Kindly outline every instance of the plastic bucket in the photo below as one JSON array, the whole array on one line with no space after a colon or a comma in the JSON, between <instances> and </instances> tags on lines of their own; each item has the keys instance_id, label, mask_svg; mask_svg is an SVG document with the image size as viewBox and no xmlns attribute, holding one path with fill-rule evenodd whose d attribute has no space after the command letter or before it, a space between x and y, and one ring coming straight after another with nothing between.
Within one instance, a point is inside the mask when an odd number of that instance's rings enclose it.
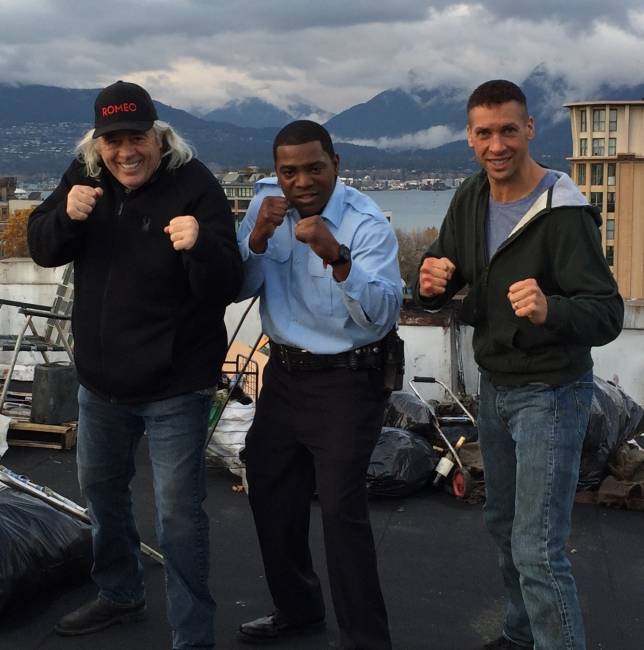
<instances>
[{"instance_id":1,"label":"plastic bucket","mask_svg":"<svg viewBox=\"0 0 644 650\"><path fill-rule=\"evenodd\" d=\"M78 403L77 399L78 383L74 364L66 362L51 363L39 364L35 366L32 393L31 421L35 423L48 424L60 424L66 422L78 420Z\"/></svg>"}]
</instances>

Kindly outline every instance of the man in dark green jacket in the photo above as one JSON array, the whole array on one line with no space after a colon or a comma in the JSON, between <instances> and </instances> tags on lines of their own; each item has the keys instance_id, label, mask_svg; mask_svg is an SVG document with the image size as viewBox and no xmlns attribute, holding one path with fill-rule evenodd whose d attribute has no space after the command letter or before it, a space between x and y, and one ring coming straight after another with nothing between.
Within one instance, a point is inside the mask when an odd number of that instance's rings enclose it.
<instances>
[{"instance_id":1,"label":"man in dark green jacket","mask_svg":"<svg viewBox=\"0 0 644 650\"><path fill-rule=\"evenodd\" d=\"M485 648L584 649L585 645L583 623L571 567L565 551L593 389L591 347L607 344L621 332L624 305L601 248L599 227L602 219L566 174L541 167L529 155L529 143L534 135L534 120L529 116L524 94L514 83L495 79L478 86L468 101L467 138L483 170L463 183L454 196L439 236L422 259L416 292L417 301L431 309L438 309L466 284L470 288L462 306L461 318L474 327L474 354L481 371L479 437L485 468L487 498L484 519L498 547L500 565L509 600L502 636Z\"/></svg>"}]
</instances>

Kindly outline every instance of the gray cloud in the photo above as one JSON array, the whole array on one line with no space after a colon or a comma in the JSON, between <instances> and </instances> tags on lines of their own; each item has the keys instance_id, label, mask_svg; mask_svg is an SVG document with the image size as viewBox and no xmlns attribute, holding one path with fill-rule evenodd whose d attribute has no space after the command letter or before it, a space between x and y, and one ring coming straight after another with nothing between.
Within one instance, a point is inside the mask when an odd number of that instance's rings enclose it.
<instances>
[{"instance_id":1,"label":"gray cloud","mask_svg":"<svg viewBox=\"0 0 644 650\"><path fill-rule=\"evenodd\" d=\"M439 1L430 2L433 9L441 11L459 6L466 6L477 9L483 9L498 20L518 19L538 23L551 21L579 29L597 21L614 24L629 29L631 12L639 12L642 8L641 0L618 0L611 2L604 0L542 0L538 2L532 2L517 0L464 0L460 2L446 1ZM526 34L526 39L532 36Z\"/></svg>"},{"instance_id":2,"label":"gray cloud","mask_svg":"<svg viewBox=\"0 0 644 650\"><path fill-rule=\"evenodd\" d=\"M375 139L345 139L334 136L334 140L340 142L346 142L357 145L366 146L370 146L394 151L399 150L428 149L432 149L445 144L456 141L461 140L465 138L465 129L456 131L448 126L442 125L419 131L409 133L399 137L383 137Z\"/></svg>"},{"instance_id":3,"label":"gray cloud","mask_svg":"<svg viewBox=\"0 0 644 650\"><path fill-rule=\"evenodd\" d=\"M553 75L563 75L582 97L605 81L636 84L644 80L640 63L644 58L644 9L634 0L610 3L603 0L523 2L494 0L484 2L401 0L388 3L359 0L273 0L241 0L223 3L206 0L112 0L107 11L97 0L1 0L0 13L3 35L0 44L0 81L47 84L74 87L97 87L123 77L146 85L155 97L177 107L210 109L244 96L257 96L284 108L296 97L333 112L367 100L387 88L446 85L465 91L486 79L501 76L521 81L542 61ZM553 90L553 106L560 100Z\"/></svg>"},{"instance_id":4,"label":"gray cloud","mask_svg":"<svg viewBox=\"0 0 644 650\"><path fill-rule=\"evenodd\" d=\"M263 0L238 0L234 2L213 2L209 0L192 0L132 2L128 0L111 0L108 12L105 3L94 0L75 2L71 0L27 0L23 2L10 1L3 3L9 10L3 18L3 38L18 43L25 35L25 31L36 29L37 33L29 37L40 42L52 36L72 38L82 36L103 43L125 43L154 34L181 35L191 38L216 35L228 32L243 34L258 29L283 34L311 28L329 28L368 24L424 20L428 11L428 4L414 0L397 0L391 3L374 3L369 0L324 0L300 0L296 2L267 2Z\"/></svg>"}]
</instances>

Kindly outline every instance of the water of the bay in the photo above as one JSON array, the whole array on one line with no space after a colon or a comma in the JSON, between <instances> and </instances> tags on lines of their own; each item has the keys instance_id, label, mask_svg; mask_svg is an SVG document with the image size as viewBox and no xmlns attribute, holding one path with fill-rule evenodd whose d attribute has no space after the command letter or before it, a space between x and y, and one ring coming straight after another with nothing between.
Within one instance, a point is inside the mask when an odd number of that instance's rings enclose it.
<instances>
[{"instance_id":1,"label":"water of the bay","mask_svg":"<svg viewBox=\"0 0 644 650\"><path fill-rule=\"evenodd\" d=\"M392 214L391 223L393 227L408 232L415 230L423 230L432 226L439 228L446 214L455 190L434 191L409 190L405 191L370 191L364 192L375 201L382 210L390 210Z\"/></svg>"}]
</instances>

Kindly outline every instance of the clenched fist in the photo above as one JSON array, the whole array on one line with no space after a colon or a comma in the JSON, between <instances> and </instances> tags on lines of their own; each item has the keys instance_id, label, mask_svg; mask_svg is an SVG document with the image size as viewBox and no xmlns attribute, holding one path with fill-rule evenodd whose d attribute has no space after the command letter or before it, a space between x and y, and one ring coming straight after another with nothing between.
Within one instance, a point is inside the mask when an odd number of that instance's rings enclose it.
<instances>
[{"instance_id":1,"label":"clenched fist","mask_svg":"<svg viewBox=\"0 0 644 650\"><path fill-rule=\"evenodd\" d=\"M263 253L266 249L268 241L273 235L277 227L283 223L287 211L289 207L288 201L283 197L276 197L265 197L260 207L255 225L249 237L249 244L250 248L254 253L259 254Z\"/></svg>"},{"instance_id":2,"label":"clenched fist","mask_svg":"<svg viewBox=\"0 0 644 650\"><path fill-rule=\"evenodd\" d=\"M451 278L456 268L454 264L447 257L439 258L427 257L422 264L419 273L419 292L421 296L430 298L437 295L445 293L447 284Z\"/></svg>"},{"instance_id":3,"label":"clenched fist","mask_svg":"<svg viewBox=\"0 0 644 650\"><path fill-rule=\"evenodd\" d=\"M103 188L80 185L73 185L67 196L66 211L70 219L79 221L86 220L95 207L97 201L103 194Z\"/></svg>"},{"instance_id":4,"label":"clenched fist","mask_svg":"<svg viewBox=\"0 0 644 650\"><path fill-rule=\"evenodd\" d=\"M199 225L194 216L188 215L174 217L164 229L164 232L169 235L174 249L177 250L190 250L196 242L199 231Z\"/></svg>"},{"instance_id":5,"label":"clenched fist","mask_svg":"<svg viewBox=\"0 0 644 650\"><path fill-rule=\"evenodd\" d=\"M534 278L529 278L517 282L511 285L507 295L516 316L526 318L536 325L540 325L544 323L546 319L548 310L546 297L541 290L537 282Z\"/></svg>"},{"instance_id":6,"label":"clenched fist","mask_svg":"<svg viewBox=\"0 0 644 650\"><path fill-rule=\"evenodd\" d=\"M324 222L321 216L317 215L313 215L302 219L296 224L294 236L300 241L307 244L325 263L335 260L338 256L339 244Z\"/></svg>"}]
</instances>

